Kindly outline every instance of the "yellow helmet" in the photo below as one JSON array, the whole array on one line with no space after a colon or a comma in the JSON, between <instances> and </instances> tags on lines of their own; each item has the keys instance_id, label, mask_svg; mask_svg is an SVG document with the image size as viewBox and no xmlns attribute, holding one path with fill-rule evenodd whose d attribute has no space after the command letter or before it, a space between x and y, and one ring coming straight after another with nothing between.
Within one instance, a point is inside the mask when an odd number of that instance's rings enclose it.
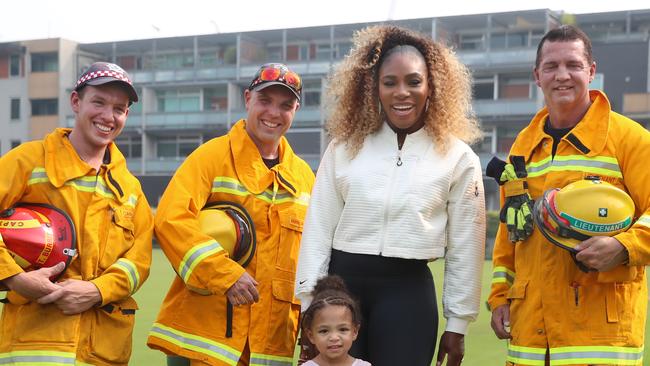
<instances>
[{"instance_id":1,"label":"yellow helmet","mask_svg":"<svg viewBox=\"0 0 650 366\"><path fill-rule=\"evenodd\" d=\"M209 203L199 213L199 221L202 232L208 235L218 242L222 248L226 251L231 259L237 262L243 267L247 266L255 253L256 245L256 241L255 228L251 217L243 207L233 202L221 201Z\"/></svg>"},{"instance_id":2,"label":"yellow helmet","mask_svg":"<svg viewBox=\"0 0 650 366\"><path fill-rule=\"evenodd\" d=\"M561 189L548 189L534 205L533 216L536 224L540 231L551 243L575 253L575 246L581 242L593 236L613 236L628 229L632 224L635 208L634 202L627 193L609 183L596 179L586 179L571 183Z\"/></svg>"}]
</instances>

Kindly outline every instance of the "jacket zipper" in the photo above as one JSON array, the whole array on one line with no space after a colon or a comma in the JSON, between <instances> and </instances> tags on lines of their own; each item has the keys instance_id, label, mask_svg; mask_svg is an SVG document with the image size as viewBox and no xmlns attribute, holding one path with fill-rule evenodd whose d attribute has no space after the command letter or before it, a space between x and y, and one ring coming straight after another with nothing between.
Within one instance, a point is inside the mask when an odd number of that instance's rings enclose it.
<instances>
[{"instance_id":1,"label":"jacket zipper","mask_svg":"<svg viewBox=\"0 0 650 366\"><path fill-rule=\"evenodd\" d=\"M398 151L396 163L391 172L390 182L387 193L385 197L384 204L384 219L382 227L382 232L381 249L378 255L382 255L384 251L386 243L387 229L389 217L390 209L390 200L394 185L395 181L396 171L403 163L401 158L402 154L402 149L398 149Z\"/></svg>"}]
</instances>

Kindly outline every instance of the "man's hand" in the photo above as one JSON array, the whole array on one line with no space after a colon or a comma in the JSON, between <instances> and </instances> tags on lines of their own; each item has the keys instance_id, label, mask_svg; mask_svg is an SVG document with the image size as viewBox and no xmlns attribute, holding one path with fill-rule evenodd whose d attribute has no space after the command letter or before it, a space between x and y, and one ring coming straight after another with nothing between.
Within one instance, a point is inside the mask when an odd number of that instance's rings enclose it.
<instances>
[{"instance_id":1,"label":"man's hand","mask_svg":"<svg viewBox=\"0 0 650 366\"><path fill-rule=\"evenodd\" d=\"M96 286L92 282L72 279L69 279L57 284L61 287L49 294L38 299L38 303L43 304L53 303L66 315L79 314L89 309L102 301L101 294Z\"/></svg>"},{"instance_id":2,"label":"man's hand","mask_svg":"<svg viewBox=\"0 0 650 366\"><path fill-rule=\"evenodd\" d=\"M259 301L259 294L257 288L258 282L245 271L240 278L226 291L226 295L231 304L235 306L249 304Z\"/></svg>"},{"instance_id":3,"label":"man's hand","mask_svg":"<svg viewBox=\"0 0 650 366\"><path fill-rule=\"evenodd\" d=\"M491 326L496 336L500 339L511 339L512 337L510 333L510 323L509 304L505 304L498 307L492 311Z\"/></svg>"},{"instance_id":4,"label":"man's hand","mask_svg":"<svg viewBox=\"0 0 650 366\"><path fill-rule=\"evenodd\" d=\"M62 262L50 267L45 267L28 272L23 272L3 280L3 283L11 290L16 292L26 298L34 300L51 293L60 288L60 286L51 282L50 278L62 272L65 268L65 264Z\"/></svg>"},{"instance_id":5,"label":"man's hand","mask_svg":"<svg viewBox=\"0 0 650 366\"><path fill-rule=\"evenodd\" d=\"M599 236L594 236L578 244L575 248L578 252L575 258L589 268L592 268L602 272L610 270L628 260L628 254L626 249L618 240L613 237Z\"/></svg>"},{"instance_id":6,"label":"man's hand","mask_svg":"<svg viewBox=\"0 0 650 366\"><path fill-rule=\"evenodd\" d=\"M441 337L439 344L439 347L436 366L442 366L446 356L447 358L446 366L460 366L464 355L464 335L457 333L445 331Z\"/></svg>"}]
</instances>

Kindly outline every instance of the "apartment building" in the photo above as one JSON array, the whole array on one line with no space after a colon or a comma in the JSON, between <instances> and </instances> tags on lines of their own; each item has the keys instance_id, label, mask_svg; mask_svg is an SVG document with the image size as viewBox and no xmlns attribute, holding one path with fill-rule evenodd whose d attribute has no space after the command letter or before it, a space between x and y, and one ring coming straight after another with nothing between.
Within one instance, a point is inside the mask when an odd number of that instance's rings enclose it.
<instances>
[{"instance_id":1,"label":"apartment building","mask_svg":"<svg viewBox=\"0 0 650 366\"><path fill-rule=\"evenodd\" d=\"M127 125L117 143L127 158L130 169L140 178L150 201L154 206L172 174L188 154L203 142L226 133L233 123L245 116L243 92L260 63L282 61L302 75L304 82L304 101L287 136L297 152L315 169L328 140L322 128L328 114L323 92L327 87L329 73L350 49L352 36L355 31L377 22L164 38L85 44L56 39L6 43L0 46L0 154L22 142L40 137L56 126L72 126L73 121L67 99L76 76L93 62L101 60L118 63L131 74L142 100L131 108ZM505 156L516 136L543 104L543 97L533 81L532 72L537 44L546 31L565 22L575 23L592 36L598 74L591 88L605 89L615 110L630 116L646 126L650 121L649 39L650 25L650 10L571 15L545 9L536 10L404 20L391 22L419 31L453 47L461 59L472 71L474 79L474 110L481 121L485 138L474 147L484 165L492 155ZM498 206L495 182L485 180L489 208Z\"/></svg>"}]
</instances>

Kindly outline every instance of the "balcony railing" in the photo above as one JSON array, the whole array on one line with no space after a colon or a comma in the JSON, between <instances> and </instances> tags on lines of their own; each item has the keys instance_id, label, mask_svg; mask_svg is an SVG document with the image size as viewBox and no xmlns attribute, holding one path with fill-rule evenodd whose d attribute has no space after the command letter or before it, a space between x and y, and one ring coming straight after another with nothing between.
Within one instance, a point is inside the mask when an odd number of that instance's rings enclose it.
<instances>
[{"instance_id":1,"label":"balcony railing","mask_svg":"<svg viewBox=\"0 0 650 366\"><path fill-rule=\"evenodd\" d=\"M533 115L540 107L535 99L501 99L497 100L475 100L473 104L475 112L479 117L496 116L528 115Z\"/></svg>"},{"instance_id":2,"label":"balcony railing","mask_svg":"<svg viewBox=\"0 0 650 366\"><path fill-rule=\"evenodd\" d=\"M462 51L458 52L458 56L463 63L469 67L478 68L492 66L496 65L501 66L507 65L526 64L532 66L536 56L536 49L532 48L523 48L519 49L499 49L488 51Z\"/></svg>"},{"instance_id":3,"label":"balcony railing","mask_svg":"<svg viewBox=\"0 0 650 366\"><path fill-rule=\"evenodd\" d=\"M145 160L145 174L162 173L168 174L174 172L180 165L184 161L185 157L177 157L179 158L153 159L149 159ZM127 163L128 169L132 172L137 173L141 172L142 160L141 158L128 158Z\"/></svg>"},{"instance_id":4,"label":"balcony railing","mask_svg":"<svg viewBox=\"0 0 650 366\"><path fill-rule=\"evenodd\" d=\"M227 112L203 111L205 112L180 112L152 113L144 115L145 121L145 126L157 129L171 129L198 128L220 126L227 126L228 122L228 116ZM143 115L130 115L128 118L128 127L141 128Z\"/></svg>"},{"instance_id":5,"label":"balcony railing","mask_svg":"<svg viewBox=\"0 0 650 366\"><path fill-rule=\"evenodd\" d=\"M233 80L237 79L237 67L234 65L219 65L221 66L206 68L185 68L162 70L133 70L129 72L132 77L135 84L148 84L174 82L207 81L208 80ZM294 71L301 75L327 74L330 70L331 65L329 61L315 60L300 62L288 62L289 67ZM258 69L260 65L242 65L239 70L239 77L244 80L251 80Z\"/></svg>"},{"instance_id":6,"label":"balcony railing","mask_svg":"<svg viewBox=\"0 0 650 366\"><path fill-rule=\"evenodd\" d=\"M186 81L217 80L227 80L236 79L237 73L236 66L219 66L219 67L195 69L180 69L162 70L140 71L130 71L135 84L144 83L158 83Z\"/></svg>"}]
</instances>

